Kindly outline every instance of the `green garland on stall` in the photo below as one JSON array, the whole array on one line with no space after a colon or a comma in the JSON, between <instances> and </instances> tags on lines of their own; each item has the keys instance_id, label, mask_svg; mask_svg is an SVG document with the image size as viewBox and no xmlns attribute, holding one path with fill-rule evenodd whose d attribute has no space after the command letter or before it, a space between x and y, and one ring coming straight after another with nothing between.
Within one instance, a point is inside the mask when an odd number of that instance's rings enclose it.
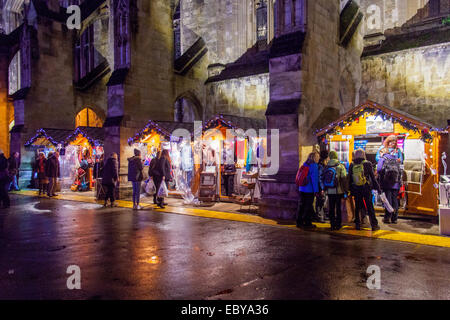
<instances>
[{"instance_id":1,"label":"green garland on stall","mask_svg":"<svg viewBox=\"0 0 450 320\"><path fill-rule=\"evenodd\" d=\"M333 135L339 131L336 127L341 127L342 128L354 122L359 120L360 117L366 113L381 117L385 121L391 121L397 123L401 125L407 129L417 133L421 133L421 140L426 143L430 143L434 140L432 136L428 130L421 130L415 125L405 119L396 117L392 114L387 114L381 110L371 107L367 107L363 108L349 116L346 120L341 121L341 122L336 124L328 130L327 130L325 134L319 137L319 141L324 139L322 138L328 134ZM321 131L320 129L315 132Z\"/></svg>"}]
</instances>

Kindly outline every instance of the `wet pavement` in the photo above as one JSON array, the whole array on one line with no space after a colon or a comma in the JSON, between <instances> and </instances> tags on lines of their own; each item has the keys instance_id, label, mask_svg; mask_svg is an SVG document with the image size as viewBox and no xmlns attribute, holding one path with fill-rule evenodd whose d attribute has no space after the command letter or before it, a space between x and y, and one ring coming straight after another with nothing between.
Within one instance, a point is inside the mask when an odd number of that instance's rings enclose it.
<instances>
[{"instance_id":1,"label":"wet pavement","mask_svg":"<svg viewBox=\"0 0 450 320\"><path fill-rule=\"evenodd\" d=\"M96 204L42 199L34 197L13 196L13 207L0 211L0 299L450 299L450 249L339 234L323 233L272 226L156 212L150 210L134 211L124 208L105 209ZM367 268L372 265L380 266L381 274L381 290L369 290L366 285ZM66 283L68 278L67 267L77 265L81 270L81 290L68 290Z\"/></svg>"}]
</instances>

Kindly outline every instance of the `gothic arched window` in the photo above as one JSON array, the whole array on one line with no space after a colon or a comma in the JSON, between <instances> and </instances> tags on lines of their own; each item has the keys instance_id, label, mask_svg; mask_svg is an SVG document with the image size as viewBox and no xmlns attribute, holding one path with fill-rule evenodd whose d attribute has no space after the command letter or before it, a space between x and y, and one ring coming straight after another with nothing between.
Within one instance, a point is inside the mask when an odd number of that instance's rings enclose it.
<instances>
[{"instance_id":1,"label":"gothic arched window","mask_svg":"<svg viewBox=\"0 0 450 320\"><path fill-rule=\"evenodd\" d=\"M8 80L9 84L8 93L11 95L21 89L21 57L20 50L13 58L10 63L8 72L9 72Z\"/></svg>"},{"instance_id":2,"label":"gothic arched window","mask_svg":"<svg viewBox=\"0 0 450 320\"><path fill-rule=\"evenodd\" d=\"M181 55L181 30L180 21L181 15L180 10L181 2L177 5L173 19L173 23L174 41L174 45L175 59L179 58Z\"/></svg>"},{"instance_id":3,"label":"gothic arched window","mask_svg":"<svg viewBox=\"0 0 450 320\"><path fill-rule=\"evenodd\" d=\"M115 67L116 69L129 67L130 60L128 47L129 35L129 6L125 0L117 0L115 10L115 24L114 22L115 30L116 49L115 52Z\"/></svg>"},{"instance_id":4,"label":"gothic arched window","mask_svg":"<svg viewBox=\"0 0 450 320\"><path fill-rule=\"evenodd\" d=\"M86 28L77 41L75 45L75 80L77 81L81 79L91 72L94 68L94 25L92 24Z\"/></svg>"},{"instance_id":5,"label":"gothic arched window","mask_svg":"<svg viewBox=\"0 0 450 320\"><path fill-rule=\"evenodd\" d=\"M257 40L260 41L267 41L268 28L267 17L267 0L259 0L256 4L256 14L257 36Z\"/></svg>"}]
</instances>

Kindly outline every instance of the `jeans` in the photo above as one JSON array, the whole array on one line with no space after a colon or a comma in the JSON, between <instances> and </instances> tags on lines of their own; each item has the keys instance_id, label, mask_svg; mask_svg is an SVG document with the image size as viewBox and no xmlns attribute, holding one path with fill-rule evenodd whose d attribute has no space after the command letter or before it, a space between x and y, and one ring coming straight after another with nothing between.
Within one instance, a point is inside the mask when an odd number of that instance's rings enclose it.
<instances>
[{"instance_id":1,"label":"jeans","mask_svg":"<svg viewBox=\"0 0 450 320\"><path fill-rule=\"evenodd\" d=\"M19 190L18 183L18 179L16 175L14 175L13 180L10 184L9 186L9 190L15 189L13 190Z\"/></svg>"},{"instance_id":2,"label":"jeans","mask_svg":"<svg viewBox=\"0 0 450 320\"><path fill-rule=\"evenodd\" d=\"M353 194L355 198L355 225L360 227L361 223L361 212L366 204L367 210L367 214L369 215L370 223L372 228L378 226L378 222L375 215L375 212L372 200L372 193L370 187L367 185L361 187L356 185Z\"/></svg>"},{"instance_id":3,"label":"jeans","mask_svg":"<svg viewBox=\"0 0 450 320\"><path fill-rule=\"evenodd\" d=\"M313 204L315 196L315 194L313 193L307 193L301 192L300 196L300 200L298 209L297 220L297 226L308 226L312 225L312 219L314 215L314 211Z\"/></svg>"},{"instance_id":4,"label":"jeans","mask_svg":"<svg viewBox=\"0 0 450 320\"><path fill-rule=\"evenodd\" d=\"M330 219L331 227L341 228L342 224L342 212L341 207L342 203L343 195L339 194L328 194L329 204L329 215Z\"/></svg>"},{"instance_id":5,"label":"jeans","mask_svg":"<svg viewBox=\"0 0 450 320\"><path fill-rule=\"evenodd\" d=\"M397 189L386 189L388 190L383 190L389 203L390 203L394 210L395 211L391 214L388 210L385 210L385 213L384 220L388 221L391 220L392 222L396 222L398 218L399 201L398 200L399 190Z\"/></svg>"},{"instance_id":6,"label":"jeans","mask_svg":"<svg viewBox=\"0 0 450 320\"><path fill-rule=\"evenodd\" d=\"M132 182L133 192L133 204L138 205L139 205L140 199L141 185L142 181L134 181Z\"/></svg>"}]
</instances>

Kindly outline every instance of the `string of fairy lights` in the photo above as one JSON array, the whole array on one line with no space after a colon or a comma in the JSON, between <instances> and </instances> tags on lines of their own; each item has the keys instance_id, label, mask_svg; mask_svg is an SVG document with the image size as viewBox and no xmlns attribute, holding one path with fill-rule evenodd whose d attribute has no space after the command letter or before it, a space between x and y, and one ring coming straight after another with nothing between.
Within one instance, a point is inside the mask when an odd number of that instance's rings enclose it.
<instances>
[{"instance_id":1,"label":"string of fairy lights","mask_svg":"<svg viewBox=\"0 0 450 320\"><path fill-rule=\"evenodd\" d=\"M79 136L77 135L81 135L88 140L89 144L96 147L103 146L103 142L100 141L96 139L92 138L83 130L79 127L65 140L65 145L75 140Z\"/></svg>"},{"instance_id":2,"label":"string of fairy lights","mask_svg":"<svg viewBox=\"0 0 450 320\"><path fill-rule=\"evenodd\" d=\"M134 136L128 139L128 144L130 145L137 142L144 136L149 134L152 130L161 135L167 138L171 138L171 134L159 126L155 121L149 120L148 124L140 131L135 134ZM202 129L203 132L208 130L212 128L215 128L221 125L227 127L231 129L237 129L238 127L234 125L230 120L225 119L223 115L219 114L212 119L207 122L203 124Z\"/></svg>"},{"instance_id":3,"label":"string of fairy lights","mask_svg":"<svg viewBox=\"0 0 450 320\"><path fill-rule=\"evenodd\" d=\"M421 134L421 140L427 143L431 143L433 139L431 132L447 132L444 128L440 129L424 125L423 124L419 127L415 121L412 121L405 116L396 115L394 112L386 112L378 107L381 107L375 103L364 105L353 112L344 119L336 121L321 129L315 130L316 135L323 132L318 138L322 141L326 140L326 135L334 135L342 129L349 126L355 122L359 122L359 119L368 115L372 115L376 117L380 117L383 121L390 121L401 125L408 130Z\"/></svg>"},{"instance_id":4,"label":"string of fairy lights","mask_svg":"<svg viewBox=\"0 0 450 320\"><path fill-rule=\"evenodd\" d=\"M36 134L25 143L25 147L28 147L32 145L35 141L41 137L42 137L46 139L52 144L56 147L56 146L60 145L65 146L76 139L80 134L85 138L88 140L89 144L93 146L98 147L103 145L103 142L100 141L91 137L84 131L80 128L78 128L63 141L58 142L50 135L43 129L39 129Z\"/></svg>"},{"instance_id":5,"label":"string of fairy lights","mask_svg":"<svg viewBox=\"0 0 450 320\"><path fill-rule=\"evenodd\" d=\"M46 131L43 129L39 129L36 134L35 136L34 136L25 143L25 147L31 146L38 138L43 137L56 147L57 146L60 144L63 144L63 142L58 142L55 140L54 140L52 136L48 135Z\"/></svg>"}]
</instances>

